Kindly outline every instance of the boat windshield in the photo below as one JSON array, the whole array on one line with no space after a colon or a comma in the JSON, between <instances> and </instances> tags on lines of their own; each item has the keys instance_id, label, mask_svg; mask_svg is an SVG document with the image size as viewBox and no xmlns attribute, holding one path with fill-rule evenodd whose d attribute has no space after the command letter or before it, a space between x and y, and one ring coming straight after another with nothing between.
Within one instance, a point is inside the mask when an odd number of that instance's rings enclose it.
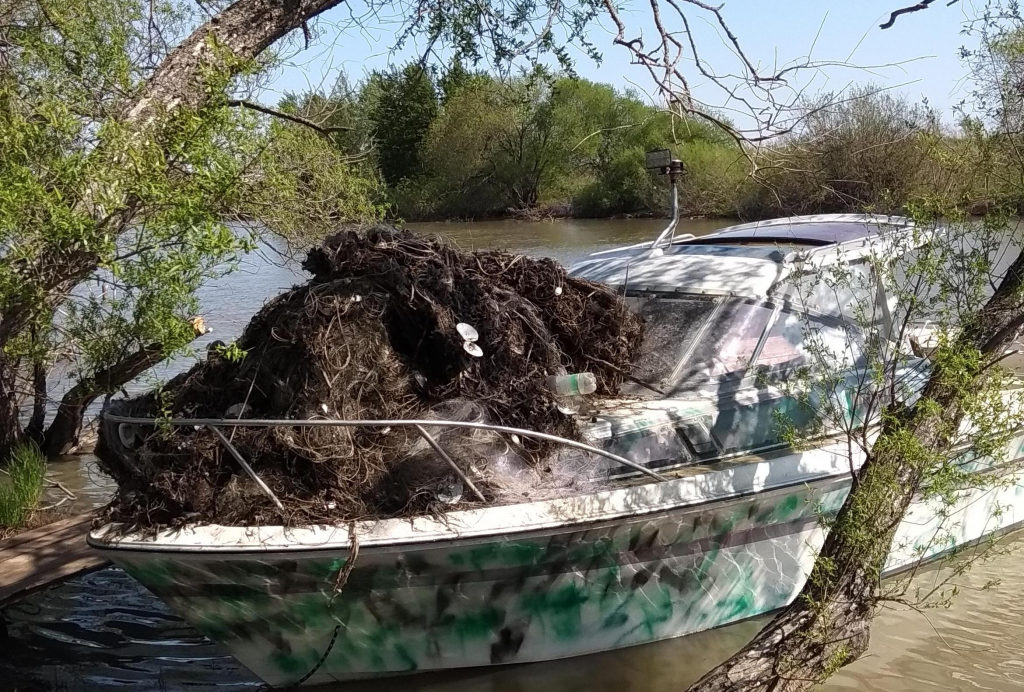
<instances>
[{"instance_id":1,"label":"boat windshield","mask_svg":"<svg viewBox=\"0 0 1024 692\"><path fill-rule=\"evenodd\" d=\"M652 387L670 395L684 391L738 384L749 376L780 377L818 361L829 359L844 367L852 366L859 355L858 337L837 321L775 307L769 303L730 297L716 297L686 294L649 294L630 297L631 305L645 320L646 329L642 353L632 374L650 388L634 383L628 387L633 394L650 394Z\"/></svg>"}]
</instances>

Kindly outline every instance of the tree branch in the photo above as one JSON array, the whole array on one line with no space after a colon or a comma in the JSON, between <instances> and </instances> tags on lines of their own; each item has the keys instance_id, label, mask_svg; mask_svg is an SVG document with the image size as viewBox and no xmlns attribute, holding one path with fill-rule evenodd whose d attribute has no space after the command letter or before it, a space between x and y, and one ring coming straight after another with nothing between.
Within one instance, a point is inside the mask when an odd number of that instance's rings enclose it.
<instances>
[{"instance_id":1,"label":"tree branch","mask_svg":"<svg viewBox=\"0 0 1024 692\"><path fill-rule=\"evenodd\" d=\"M350 131L354 128L346 126L328 126L320 125L304 117L294 114L288 113L259 104L251 101L239 99L234 99L227 102L228 107L240 107L259 112L281 119L290 121L312 129L325 136L335 132Z\"/></svg>"},{"instance_id":2,"label":"tree branch","mask_svg":"<svg viewBox=\"0 0 1024 692\"><path fill-rule=\"evenodd\" d=\"M880 29L885 30L891 28L895 23L899 16L924 10L926 10L935 0L920 0L922 1L914 5L905 7L892 11L888 20L880 25ZM948 6L954 4L959 0L950 0L945 4Z\"/></svg>"}]
</instances>

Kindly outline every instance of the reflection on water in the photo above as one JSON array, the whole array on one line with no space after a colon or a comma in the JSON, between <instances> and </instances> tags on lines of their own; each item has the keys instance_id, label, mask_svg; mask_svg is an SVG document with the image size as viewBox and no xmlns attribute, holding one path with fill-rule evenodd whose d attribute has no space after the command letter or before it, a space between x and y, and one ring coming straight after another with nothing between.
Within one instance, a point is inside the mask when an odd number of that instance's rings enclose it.
<instances>
[{"instance_id":1,"label":"reflection on water","mask_svg":"<svg viewBox=\"0 0 1024 692\"><path fill-rule=\"evenodd\" d=\"M1024 638L1024 573L1019 569L1024 554L1024 530L1005 538L1000 547L1007 551L991 559L977 562L967 574L952 581L961 588L950 608L936 608L920 612L904 607L887 608L875 621L868 655L841 671L825 688L845 691L872 689L895 690L1024 690L1024 658L1020 646ZM915 576L914 584L929 588L938 581L937 569ZM998 584L986 589L993 580Z\"/></svg>"},{"instance_id":2,"label":"reflection on water","mask_svg":"<svg viewBox=\"0 0 1024 692\"><path fill-rule=\"evenodd\" d=\"M28 598L2 611L10 633L0 660L0 689L165 689L216 690L259 687L259 682L220 649L169 613L166 607L120 570L111 567L80 577ZM949 609L929 610L926 616L909 610L884 610L874 621L870 652L825 684L824 690L890 690L904 692L951 690L1024 690L1024 663L1019 648L1024 632L1024 576L1018 568L1024 553L1024 531L1003 541L1006 551L955 580L961 591ZM318 688L340 692L379 692L382 688L423 692L565 692L586 689L590 692L634 690L678 692L753 636L767 618L760 618L680 639L561 661L392 678L387 684L368 682ZM925 586L936 580L936 571L926 571L914 578L917 585ZM992 579L1001 581L993 590L983 588Z\"/></svg>"},{"instance_id":3,"label":"reflection on water","mask_svg":"<svg viewBox=\"0 0 1024 692\"><path fill-rule=\"evenodd\" d=\"M91 509L105 505L110 499L117 487L113 480L99 469L97 460L92 454L68 455L58 461L49 464L46 476L62 485L76 497L66 509L73 513L85 512Z\"/></svg>"},{"instance_id":4,"label":"reflection on water","mask_svg":"<svg viewBox=\"0 0 1024 692\"><path fill-rule=\"evenodd\" d=\"M220 649L169 613L166 607L120 570L108 567L31 596L3 611L9 634L0 657L0 689L168 689L215 690L259 687L258 682ZM871 648L865 657L841 672L825 688L831 690L864 690L1024 689L1024 661L1018 646L1024 635L1024 574L1017 568L1024 551L1024 533L1008 541L1008 552L956 579L962 590L952 608L928 611L926 616L907 610L885 610L875 621ZM744 644L766 620L761 618L690 637L564 661L400 678L386 683L385 689L474 692L557 692L584 689L596 692L637 689L678 691ZM569 264L596 250L651 239L664 224L663 220L574 220L547 223L491 222L467 224L414 224L418 230L446 234L464 248L504 247L529 254L547 254ZM195 344L197 352L214 339L231 341L266 300L306 278L296 264L266 251L243 260L238 272L204 287L200 297L205 318L215 331ZM85 455L52 465L50 474L79 496L81 507L105 504L113 486ZM700 235L726 224L715 221L683 221L679 232ZM195 359L179 358L156 373L165 378L189 366ZM380 690L381 683L337 686L337 690ZM133 384L130 391L140 391L152 385L152 377ZM1002 582L995 590L982 589L991 578ZM917 576L919 582L935 578L933 572Z\"/></svg>"}]
</instances>

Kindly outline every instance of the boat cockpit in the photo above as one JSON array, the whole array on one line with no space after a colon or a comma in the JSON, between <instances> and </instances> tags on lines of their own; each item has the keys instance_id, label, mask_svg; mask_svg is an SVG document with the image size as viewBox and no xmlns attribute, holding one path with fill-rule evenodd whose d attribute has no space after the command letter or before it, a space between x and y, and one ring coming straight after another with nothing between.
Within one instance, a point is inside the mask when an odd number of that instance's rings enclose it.
<instances>
[{"instance_id":1,"label":"boat cockpit","mask_svg":"<svg viewBox=\"0 0 1024 692\"><path fill-rule=\"evenodd\" d=\"M834 397L856 417L854 398L862 391L870 348L899 348L891 341L896 306L873 260L914 229L904 218L862 215L817 215L734 226L701 238L675 238L657 248L653 242L595 254L572 268L575 275L609 284L621 292L646 323L642 355L622 391L631 398L591 413L589 435L611 451L646 466L660 470L782 446L785 426L808 427L815 417L807 397ZM830 392L814 391L814 377L829 381ZM621 467L608 472L622 475ZM803 386L805 396L794 393Z\"/></svg>"}]
</instances>

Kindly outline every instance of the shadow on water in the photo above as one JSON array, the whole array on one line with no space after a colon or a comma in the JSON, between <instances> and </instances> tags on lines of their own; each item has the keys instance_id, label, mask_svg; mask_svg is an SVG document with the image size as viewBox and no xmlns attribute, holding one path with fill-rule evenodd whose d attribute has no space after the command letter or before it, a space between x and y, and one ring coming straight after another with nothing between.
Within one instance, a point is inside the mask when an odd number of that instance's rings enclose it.
<instances>
[{"instance_id":1,"label":"shadow on water","mask_svg":"<svg viewBox=\"0 0 1024 692\"><path fill-rule=\"evenodd\" d=\"M7 607L2 614L8 628L8 637L3 643L4 654L0 659L0 689L38 690L179 689L199 689L259 688L260 683L218 647L169 612L166 606L120 569L109 567L81 576L31 596Z\"/></svg>"}]
</instances>

